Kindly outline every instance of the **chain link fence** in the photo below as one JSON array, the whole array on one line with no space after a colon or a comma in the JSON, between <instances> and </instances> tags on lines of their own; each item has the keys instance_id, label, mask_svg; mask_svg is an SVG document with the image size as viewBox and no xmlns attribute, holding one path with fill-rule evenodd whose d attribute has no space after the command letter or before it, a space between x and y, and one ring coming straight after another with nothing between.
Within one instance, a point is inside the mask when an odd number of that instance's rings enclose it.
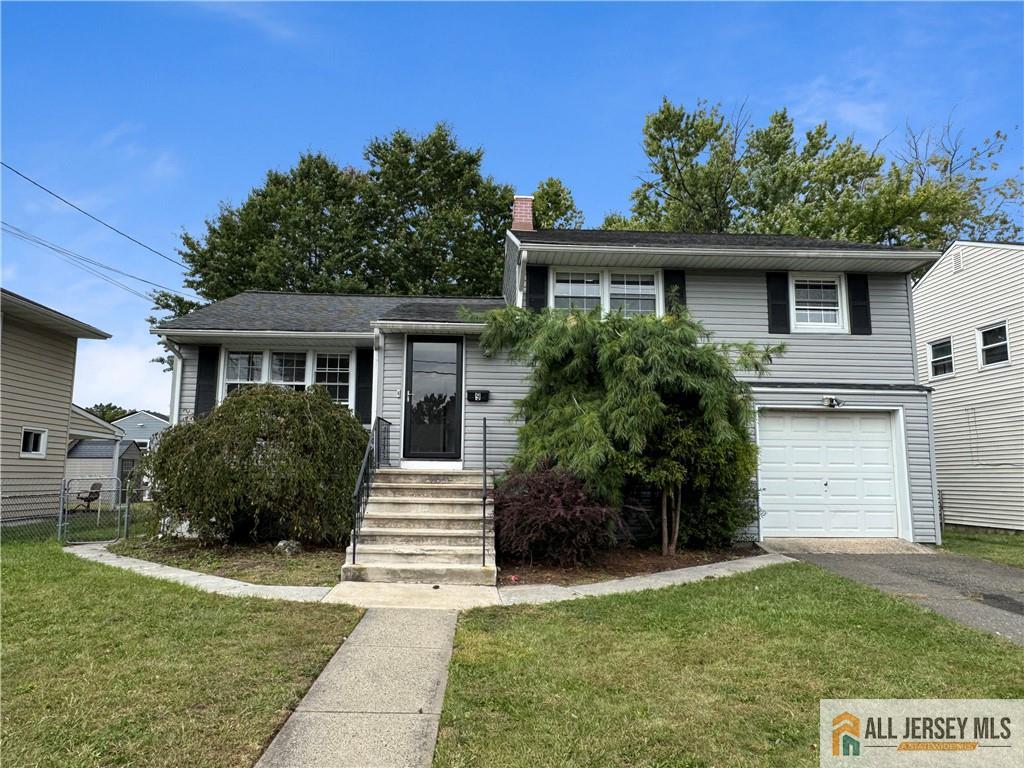
<instances>
[{"instance_id":1,"label":"chain link fence","mask_svg":"<svg viewBox=\"0 0 1024 768\"><path fill-rule=\"evenodd\" d=\"M12 490L4 489L0 496L0 542L35 542L57 539L63 493L63 486L61 482L24 486Z\"/></svg>"}]
</instances>

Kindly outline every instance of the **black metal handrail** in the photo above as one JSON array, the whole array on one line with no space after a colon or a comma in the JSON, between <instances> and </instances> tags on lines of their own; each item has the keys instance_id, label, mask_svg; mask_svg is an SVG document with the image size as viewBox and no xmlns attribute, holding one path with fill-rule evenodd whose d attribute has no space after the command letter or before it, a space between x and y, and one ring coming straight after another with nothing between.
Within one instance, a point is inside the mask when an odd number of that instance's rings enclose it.
<instances>
[{"instance_id":1,"label":"black metal handrail","mask_svg":"<svg viewBox=\"0 0 1024 768\"><path fill-rule=\"evenodd\" d=\"M486 566L487 523L486 517L488 496L488 481L487 474L488 470L487 461L487 420L485 416L482 421L482 553L482 566Z\"/></svg>"},{"instance_id":2,"label":"black metal handrail","mask_svg":"<svg viewBox=\"0 0 1024 768\"><path fill-rule=\"evenodd\" d=\"M352 498L353 506L351 539L352 563L355 563L358 538L365 513L374 474L378 467L390 465L390 429L392 425L388 420L376 416L372 424L368 441Z\"/></svg>"}]
</instances>

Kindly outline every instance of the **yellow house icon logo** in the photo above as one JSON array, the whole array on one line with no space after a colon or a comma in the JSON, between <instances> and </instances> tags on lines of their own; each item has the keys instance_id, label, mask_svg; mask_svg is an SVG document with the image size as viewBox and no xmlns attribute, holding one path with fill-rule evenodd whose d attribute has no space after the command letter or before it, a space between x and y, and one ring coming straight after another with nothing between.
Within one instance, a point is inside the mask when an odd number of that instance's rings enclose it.
<instances>
[{"instance_id":1,"label":"yellow house icon logo","mask_svg":"<svg viewBox=\"0 0 1024 768\"><path fill-rule=\"evenodd\" d=\"M861 722L859 718L850 712L845 711L833 718L832 745L832 756L860 756L860 749Z\"/></svg>"}]
</instances>

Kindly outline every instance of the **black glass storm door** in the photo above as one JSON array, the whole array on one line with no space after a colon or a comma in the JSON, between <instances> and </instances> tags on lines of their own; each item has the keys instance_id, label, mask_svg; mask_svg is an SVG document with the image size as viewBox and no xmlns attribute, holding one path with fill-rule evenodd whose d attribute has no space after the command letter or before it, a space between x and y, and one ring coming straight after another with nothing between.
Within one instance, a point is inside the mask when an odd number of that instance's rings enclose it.
<instances>
[{"instance_id":1,"label":"black glass storm door","mask_svg":"<svg viewBox=\"0 0 1024 768\"><path fill-rule=\"evenodd\" d=\"M462 340L449 337L411 337L407 338L406 367L404 435L404 456L409 458L454 460L461 457Z\"/></svg>"}]
</instances>

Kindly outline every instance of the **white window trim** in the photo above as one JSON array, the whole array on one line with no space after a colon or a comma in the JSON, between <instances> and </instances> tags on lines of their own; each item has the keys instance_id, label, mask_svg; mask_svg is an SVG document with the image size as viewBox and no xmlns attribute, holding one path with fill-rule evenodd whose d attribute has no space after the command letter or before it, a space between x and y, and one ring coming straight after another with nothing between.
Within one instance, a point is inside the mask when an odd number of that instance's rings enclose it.
<instances>
[{"instance_id":1,"label":"white window trim","mask_svg":"<svg viewBox=\"0 0 1024 768\"><path fill-rule=\"evenodd\" d=\"M36 459L44 459L47 457L48 429L34 426L22 426L19 442L19 454L21 458ZM40 450L37 452L29 452L21 451L21 447L24 443L24 436L26 432L33 432L41 434L40 443Z\"/></svg>"},{"instance_id":2,"label":"white window trim","mask_svg":"<svg viewBox=\"0 0 1024 768\"><path fill-rule=\"evenodd\" d=\"M955 376L957 368L952 336L950 335L927 342L928 378L930 381L947 379ZM933 346L949 341L950 347L950 353L949 358L953 369L950 373L938 375L934 375L933 370L933 363L935 359L933 355Z\"/></svg>"},{"instance_id":3,"label":"white window trim","mask_svg":"<svg viewBox=\"0 0 1024 768\"><path fill-rule=\"evenodd\" d=\"M659 268L613 267L600 267L558 266L550 265L548 269L548 294L547 305L549 309L554 308L555 302L556 272L572 272L595 273L600 274L600 297L602 318L610 313L611 274L637 274L654 275L655 283L655 317L662 317L665 313L665 303L663 270Z\"/></svg>"},{"instance_id":4,"label":"white window trim","mask_svg":"<svg viewBox=\"0 0 1024 768\"><path fill-rule=\"evenodd\" d=\"M227 396L226 364L228 353L241 353L258 352L262 354L262 365L260 378L252 383L260 384L273 383L270 378L271 364L271 355L275 352L290 352L306 355L306 360L304 384L307 389L314 385L316 358L317 354L343 355L348 357L349 365L349 400L346 406L354 413L355 383L355 348L343 349L319 348L295 349L282 349L271 347L257 348L245 345L221 346L218 394L217 404L220 404Z\"/></svg>"},{"instance_id":5,"label":"white window trim","mask_svg":"<svg viewBox=\"0 0 1024 768\"><path fill-rule=\"evenodd\" d=\"M976 328L976 345L978 365L978 370L991 370L1010 366L1012 361L1010 345L1010 331L1008 321L1004 321L1006 320L987 324ZM982 336L983 332L999 327L1004 327L1006 331L1006 341L984 347L982 343ZM1002 345L1005 344L1007 351L1007 360L989 364L984 364L984 349L991 348Z\"/></svg>"},{"instance_id":6,"label":"white window trim","mask_svg":"<svg viewBox=\"0 0 1024 768\"><path fill-rule=\"evenodd\" d=\"M789 299L790 329L792 333L839 334L849 334L849 320L846 279L845 273L823 273L789 272ZM836 282L838 289L838 303L837 324L828 324L798 323L796 317L795 283L799 280L828 280Z\"/></svg>"}]
</instances>

